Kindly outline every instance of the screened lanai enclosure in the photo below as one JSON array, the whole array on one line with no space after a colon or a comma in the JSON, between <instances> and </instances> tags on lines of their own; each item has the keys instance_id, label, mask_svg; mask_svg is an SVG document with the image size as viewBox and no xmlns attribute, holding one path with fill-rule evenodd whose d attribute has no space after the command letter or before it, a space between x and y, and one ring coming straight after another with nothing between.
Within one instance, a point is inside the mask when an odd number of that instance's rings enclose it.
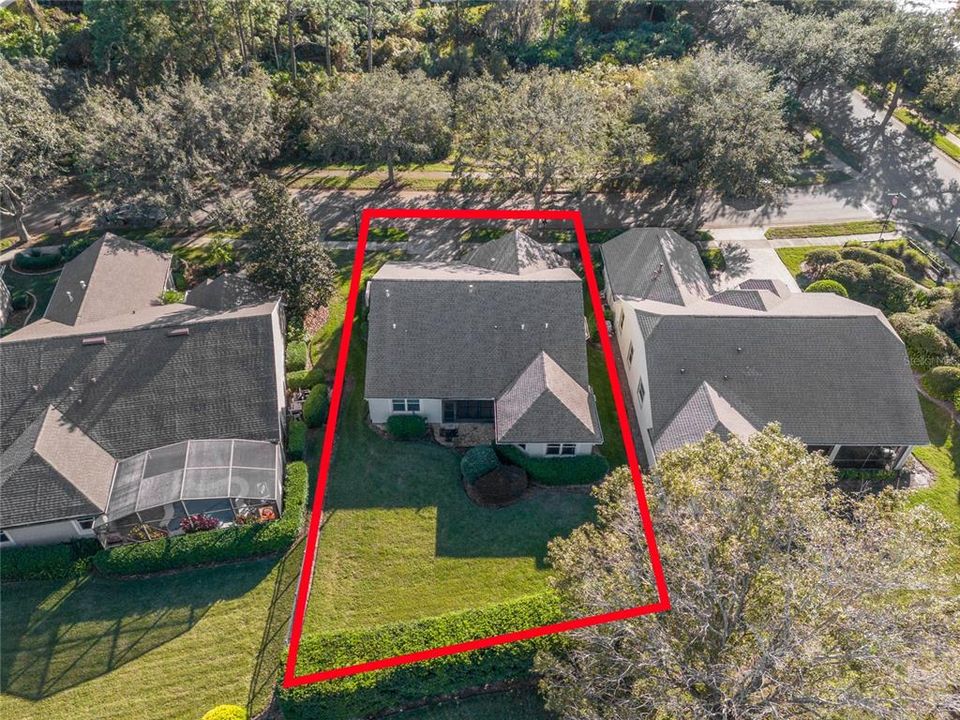
<instances>
[{"instance_id":1,"label":"screened lanai enclosure","mask_svg":"<svg viewBox=\"0 0 960 720\"><path fill-rule=\"evenodd\" d=\"M242 440L189 440L149 450L121 461L117 465L106 512L95 524L96 535L104 546L157 539L197 529L275 520L281 513L283 459L281 447L269 442Z\"/></svg>"}]
</instances>

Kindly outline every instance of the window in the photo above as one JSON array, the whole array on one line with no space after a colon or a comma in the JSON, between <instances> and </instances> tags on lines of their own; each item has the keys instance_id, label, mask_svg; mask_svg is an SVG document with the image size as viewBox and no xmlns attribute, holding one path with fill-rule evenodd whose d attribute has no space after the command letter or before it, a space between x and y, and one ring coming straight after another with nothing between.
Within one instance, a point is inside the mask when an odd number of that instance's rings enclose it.
<instances>
[{"instance_id":1,"label":"window","mask_svg":"<svg viewBox=\"0 0 960 720\"><path fill-rule=\"evenodd\" d=\"M575 455L576 451L576 444L572 443L565 443L561 445L561 455Z\"/></svg>"},{"instance_id":2,"label":"window","mask_svg":"<svg viewBox=\"0 0 960 720\"><path fill-rule=\"evenodd\" d=\"M0 531L0 544L4 544L12 542L10 538L4 531Z\"/></svg>"},{"instance_id":3,"label":"window","mask_svg":"<svg viewBox=\"0 0 960 720\"><path fill-rule=\"evenodd\" d=\"M561 448L561 444L557 443L551 443L546 445L546 455L559 455Z\"/></svg>"},{"instance_id":4,"label":"window","mask_svg":"<svg viewBox=\"0 0 960 720\"><path fill-rule=\"evenodd\" d=\"M82 519L78 521L78 525L82 531L92 531L94 524L94 518L88 518L86 519Z\"/></svg>"},{"instance_id":5,"label":"window","mask_svg":"<svg viewBox=\"0 0 960 720\"><path fill-rule=\"evenodd\" d=\"M494 419L494 400L444 400L442 406L444 423L468 422L473 423L492 423Z\"/></svg>"},{"instance_id":6,"label":"window","mask_svg":"<svg viewBox=\"0 0 960 720\"><path fill-rule=\"evenodd\" d=\"M643 404L645 397L645 387L642 378L639 380L638 391L638 398L641 405Z\"/></svg>"},{"instance_id":7,"label":"window","mask_svg":"<svg viewBox=\"0 0 960 720\"><path fill-rule=\"evenodd\" d=\"M420 400L416 398L392 399L392 408L394 413L407 412L420 412Z\"/></svg>"},{"instance_id":8,"label":"window","mask_svg":"<svg viewBox=\"0 0 960 720\"><path fill-rule=\"evenodd\" d=\"M627 363L629 366L632 362L632 361L634 354L634 347L632 343L632 341L629 346L627 357Z\"/></svg>"},{"instance_id":9,"label":"window","mask_svg":"<svg viewBox=\"0 0 960 720\"><path fill-rule=\"evenodd\" d=\"M621 309L618 324L618 329L622 331L623 327L625 319L625 311Z\"/></svg>"}]
</instances>

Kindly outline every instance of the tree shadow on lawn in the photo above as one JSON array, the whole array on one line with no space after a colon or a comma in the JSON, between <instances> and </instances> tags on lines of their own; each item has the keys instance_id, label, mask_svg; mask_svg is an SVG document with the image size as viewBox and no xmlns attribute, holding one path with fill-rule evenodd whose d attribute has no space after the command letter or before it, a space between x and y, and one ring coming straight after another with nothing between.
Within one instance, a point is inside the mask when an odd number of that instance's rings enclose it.
<instances>
[{"instance_id":1,"label":"tree shadow on lawn","mask_svg":"<svg viewBox=\"0 0 960 720\"><path fill-rule=\"evenodd\" d=\"M191 629L217 601L242 596L262 581L273 567L267 563L244 564L242 571L231 565L139 579L116 580L89 576L66 582L26 582L5 586L0 624L2 659L0 670L0 691L31 700L40 700L108 673L167 643Z\"/></svg>"}]
</instances>

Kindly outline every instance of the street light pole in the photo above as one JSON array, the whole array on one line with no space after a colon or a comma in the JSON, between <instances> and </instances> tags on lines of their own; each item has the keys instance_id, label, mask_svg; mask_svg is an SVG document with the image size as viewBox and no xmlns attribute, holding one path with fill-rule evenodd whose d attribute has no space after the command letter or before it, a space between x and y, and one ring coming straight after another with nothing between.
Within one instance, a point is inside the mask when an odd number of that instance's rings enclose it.
<instances>
[{"instance_id":1,"label":"street light pole","mask_svg":"<svg viewBox=\"0 0 960 720\"><path fill-rule=\"evenodd\" d=\"M946 249L950 248L960 233L960 222L958 222L957 226L953 233L949 239L947 244Z\"/></svg>"},{"instance_id":2,"label":"street light pole","mask_svg":"<svg viewBox=\"0 0 960 720\"><path fill-rule=\"evenodd\" d=\"M889 194L890 202L890 206L883 221L878 239L878 242L882 241L884 232L889 221L893 211L897 206L901 197L906 197L899 193L894 194Z\"/></svg>"}]
</instances>

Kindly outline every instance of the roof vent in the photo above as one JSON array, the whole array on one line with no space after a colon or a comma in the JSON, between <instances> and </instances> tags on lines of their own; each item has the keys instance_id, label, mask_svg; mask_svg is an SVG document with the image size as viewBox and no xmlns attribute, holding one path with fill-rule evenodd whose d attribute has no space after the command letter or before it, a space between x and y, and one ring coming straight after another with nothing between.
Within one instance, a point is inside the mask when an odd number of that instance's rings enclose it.
<instances>
[{"instance_id":1,"label":"roof vent","mask_svg":"<svg viewBox=\"0 0 960 720\"><path fill-rule=\"evenodd\" d=\"M739 353L743 352L742 351L742 347L737 347L736 350Z\"/></svg>"},{"instance_id":2,"label":"roof vent","mask_svg":"<svg viewBox=\"0 0 960 720\"><path fill-rule=\"evenodd\" d=\"M546 328L544 329L549 329L549 322L545 322L544 327Z\"/></svg>"},{"instance_id":3,"label":"roof vent","mask_svg":"<svg viewBox=\"0 0 960 720\"><path fill-rule=\"evenodd\" d=\"M723 374L723 380L729 380L729 376L725 374L724 376Z\"/></svg>"},{"instance_id":4,"label":"roof vent","mask_svg":"<svg viewBox=\"0 0 960 720\"><path fill-rule=\"evenodd\" d=\"M39 392L40 388L39 385L35 384L31 386L31 387L34 392Z\"/></svg>"},{"instance_id":5,"label":"roof vent","mask_svg":"<svg viewBox=\"0 0 960 720\"><path fill-rule=\"evenodd\" d=\"M68 290L69 291L65 291L65 293L68 299L72 304L73 300L73 297L72 292Z\"/></svg>"},{"instance_id":6,"label":"roof vent","mask_svg":"<svg viewBox=\"0 0 960 720\"><path fill-rule=\"evenodd\" d=\"M525 323L521 323L520 326L521 330L525 330Z\"/></svg>"},{"instance_id":7,"label":"roof vent","mask_svg":"<svg viewBox=\"0 0 960 720\"><path fill-rule=\"evenodd\" d=\"M80 279L79 284L82 289L86 289L87 286L86 281Z\"/></svg>"},{"instance_id":8,"label":"roof vent","mask_svg":"<svg viewBox=\"0 0 960 720\"><path fill-rule=\"evenodd\" d=\"M178 337L185 336L189 335L189 328L175 328L175 329L168 331L167 334L168 337Z\"/></svg>"},{"instance_id":9,"label":"roof vent","mask_svg":"<svg viewBox=\"0 0 960 720\"><path fill-rule=\"evenodd\" d=\"M94 336L92 337L83 338L81 342L83 346L98 345L103 345L107 344L107 338L104 336Z\"/></svg>"},{"instance_id":10,"label":"roof vent","mask_svg":"<svg viewBox=\"0 0 960 720\"><path fill-rule=\"evenodd\" d=\"M391 289L387 288L385 290L385 295L386 297L390 297L390 290Z\"/></svg>"},{"instance_id":11,"label":"roof vent","mask_svg":"<svg viewBox=\"0 0 960 720\"><path fill-rule=\"evenodd\" d=\"M680 367L680 373L683 374L685 374L685 368Z\"/></svg>"},{"instance_id":12,"label":"roof vent","mask_svg":"<svg viewBox=\"0 0 960 720\"><path fill-rule=\"evenodd\" d=\"M395 330L397 326L396 323L392 323L392 329L394 329Z\"/></svg>"}]
</instances>

